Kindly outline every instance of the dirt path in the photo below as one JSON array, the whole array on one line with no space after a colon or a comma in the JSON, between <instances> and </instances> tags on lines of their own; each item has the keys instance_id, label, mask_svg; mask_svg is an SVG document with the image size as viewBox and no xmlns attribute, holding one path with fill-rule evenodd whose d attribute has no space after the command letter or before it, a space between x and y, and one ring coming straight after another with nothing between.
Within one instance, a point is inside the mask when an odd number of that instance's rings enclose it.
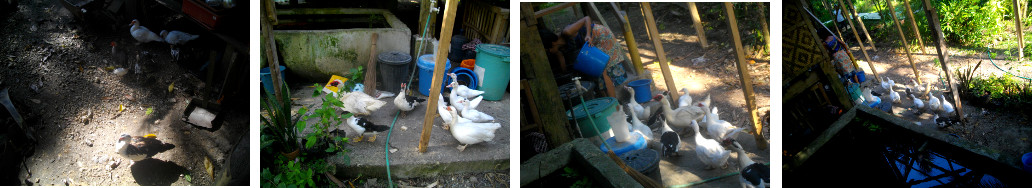
<instances>
[{"instance_id":1,"label":"dirt path","mask_svg":"<svg viewBox=\"0 0 1032 188\"><path fill-rule=\"evenodd\" d=\"M246 111L228 107L223 113L229 116L221 128L214 131L206 131L180 121L184 109L192 98L196 98L203 84L198 77L170 60L168 46L159 44L134 45L126 26L119 24L119 32L88 31L55 1L25 1L19 6L18 11L4 16L0 24L0 44L0 65L7 68L0 70L0 77L3 87L10 88L11 99L17 105L29 128L38 140L34 153L24 161L28 169L18 169L18 176L24 185L212 185L214 180L205 170L204 162L207 157L214 166L214 172L221 172L231 150L248 131ZM115 153L115 144L122 133L138 136L149 133L156 134L159 140L176 145L173 149L157 154L150 160L132 163ZM127 68L130 73L121 77L114 74L105 67ZM111 52L111 41L118 44L117 54ZM191 181L184 180L183 174L191 175ZM135 62L139 62L139 74L135 68ZM173 82L173 91L167 91Z\"/></svg>"}]
</instances>

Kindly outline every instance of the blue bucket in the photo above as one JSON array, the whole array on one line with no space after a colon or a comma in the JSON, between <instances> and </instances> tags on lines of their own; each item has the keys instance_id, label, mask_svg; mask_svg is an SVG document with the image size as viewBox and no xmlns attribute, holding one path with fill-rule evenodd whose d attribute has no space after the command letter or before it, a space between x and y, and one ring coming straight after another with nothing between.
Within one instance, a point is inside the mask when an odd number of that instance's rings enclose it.
<instances>
[{"instance_id":1,"label":"blue bucket","mask_svg":"<svg viewBox=\"0 0 1032 188\"><path fill-rule=\"evenodd\" d=\"M652 95L651 91L650 82L651 84L651 79L642 79L640 80L632 81L627 84L629 86L633 88L635 92L635 96L632 97L634 97L636 102L640 103L644 103L650 100Z\"/></svg>"},{"instance_id":2,"label":"blue bucket","mask_svg":"<svg viewBox=\"0 0 1032 188\"><path fill-rule=\"evenodd\" d=\"M269 93L274 93L273 80L272 82L271 70L268 68L270 67L266 67L261 69L260 76L261 81L264 88ZM285 72L286 67L281 65L279 68L280 78L283 83L285 83Z\"/></svg>"},{"instance_id":3,"label":"blue bucket","mask_svg":"<svg viewBox=\"0 0 1032 188\"><path fill-rule=\"evenodd\" d=\"M435 64L434 63L434 56L431 54L426 54L419 57L417 65L419 69L419 86L418 90L422 95L430 96L430 91L433 74ZM446 64L445 70L450 69L450 61L446 60ZM447 78L448 76L444 75L443 77ZM442 83L445 83L444 80L442 80ZM441 91L444 92L443 88Z\"/></svg>"},{"instance_id":4,"label":"blue bucket","mask_svg":"<svg viewBox=\"0 0 1032 188\"><path fill-rule=\"evenodd\" d=\"M1032 152L1028 152L1030 153L1026 153L1022 156L1022 160L1023 168L1026 172L1032 173Z\"/></svg>"},{"instance_id":5,"label":"blue bucket","mask_svg":"<svg viewBox=\"0 0 1032 188\"><path fill-rule=\"evenodd\" d=\"M477 89L477 84L478 78L475 73L471 70L467 68L460 67L456 67L456 68L450 72L456 74L456 78L457 78L459 83L468 87L475 90ZM442 87L442 91L449 91L452 89L450 88L443 87L452 82L451 76L446 76Z\"/></svg>"},{"instance_id":6,"label":"blue bucket","mask_svg":"<svg viewBox=\"0 0 1032 188\"><path fill-rule=\"evenodd\" d=\"M574 65L574 69L591 76L598 77L602 74L604 69L610 58L608 54L595 47L589 46L587 42L582 46L580 53L579 51L576 61Z\"/></svg>"}]
</instances>

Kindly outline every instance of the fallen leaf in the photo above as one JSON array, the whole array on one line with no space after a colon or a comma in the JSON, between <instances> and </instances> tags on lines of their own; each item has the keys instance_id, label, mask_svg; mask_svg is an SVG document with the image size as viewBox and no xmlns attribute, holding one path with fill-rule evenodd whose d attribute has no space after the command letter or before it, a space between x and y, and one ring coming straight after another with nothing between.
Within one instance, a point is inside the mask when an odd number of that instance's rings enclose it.
<instances>
[{"instance_id":1,"label":"fallen leaf","mask_svg":"<svg viewBox=\"0 0 1032 188\"><path fill-rule=\"evenodd\" d=\"M192 179L190 175L185 175L184 177L186 181L191 182L192 182Z\"/></svg>"},{"instance_id":2,"label":"fallen leaf","mask_svg":"<svg viewBox=\"0 0 1032 188\"><path fill-rule=\"evenodd\" d=\"M38 104L42 102L41 101L37 99L30 99L31 101Z\"/></svg>"},{"instance_id":3,"label":"fallen leaf","mask_svg":"<svg viewBox=\"0 0 1032 188\"><path fill-rule=\"evenodd\" d=\"M119 107L118 112L121 112L125 110L125 109L124 105L121 105L120 103Z\"/></svg>"},{"instance_id":4,"label":"fallen leaf","mask_svg":"<svg viewBox=\"0 0 1032 188\"><path fill-rule=\"evenodd\" d=\"M173 91L174 87L174 82L173 82L169 85L168 90L170 93Z\"/></svg>"},{"instance_id":5,"label":"fallen leaf","mask_svg":"<svg viewBox=\"0 0 1032 188\"><path fill-rule=\"evenodd\" d=\"M213 166L209 158L207 157L205 157L205 161L204 162L205 168L207 172L211 177L213 179L214 179L213 168Z\"/></svg>"},{"instance_id":6,"label":"fallen leaf","mask_svg":"<svg viewBox=\"0 0 1032 188\"><path fill-rule=\"evenodd\" d=\"M148 115L152 113L153 111L152 107L150 107L146 109L145 114L146 115Z\"/></svg>"}]
</instances>

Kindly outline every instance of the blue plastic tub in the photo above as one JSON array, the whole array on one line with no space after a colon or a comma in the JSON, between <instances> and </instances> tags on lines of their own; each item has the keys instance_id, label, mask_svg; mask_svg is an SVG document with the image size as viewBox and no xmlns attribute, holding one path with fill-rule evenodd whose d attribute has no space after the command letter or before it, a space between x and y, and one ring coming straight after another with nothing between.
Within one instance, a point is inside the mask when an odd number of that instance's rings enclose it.
<instances>
[{"instance_id":1,"label":"blue plastic tub","mask_svg":"<svg viewBox=\"0 0 1032 188\"><path fill-rule=\"evenodd\" d=\"M492 44L480 44L476 46L478 52L476 56L476 62L474 70L478 78L477 86L484 92L482 99L496 101L502 99L509 84L509 63L510 51L508 47Z\"/></svg>"},{"instance_id":2,"label":"blue plastic tub","mask_svg":"<svg viewBox=\"0 0 1032 188\"><path fill-rule=\"evenodd\" d=\"M433 74L435 64L434 63L434 58L432 54L426 54L419 57L417 65L419 69L419 86L418 90L422 95L430 96L430 91ZM446 71L451 68L450 61L446 61ZM445 83L442 79L442 84L446 84ZM443 75L443 77L448 77L447 75ZM441 91L444 92L443 88Z\"/></svg>"},{"instance_id":3,"label":"blue plastic tub","mask_svg":"<svg viewBox=\"0 0 1032 188\"><path fill-rule=\"evenodd\" d=\"M268 68L270 67L266 67L261 69L260 76L261 81L264 88L269 93L274 93L273 80L272 82L271 70ZM282 66L279 66L280 79L284 84L285 82L285 72L286 67L281 65Z\"/></svg>"},{"instance_id":4,"label":"blue plastic tub","mask_svg":"<svg viewBox=\"0 0 1032 188\"><path fill-rule=\"evenodd\" d=\"M618 156L628 152L642 149L646 147L646 142L644 138L641 134L636 132L632 132L631 137L638 137L632 142L628 142L620 143L616 141L615 137L610 137L605 141L609 146L613 148L613 152ZM603 144L599 147L604 152L608 152L609 150Z\"/></svg>"},{"instance_id":5,"label":"blue plastic tub","mask_svg":"<svg viewBox=\"0 0 1032 188\"><path fill-rule=\"evenodd\" d=\"M642 80L631 81L627 85L633 88L635 92L635 101L639 103L643 103L648 102L651 98L652 93L651 92L651 79L640 79Z\"/></svg>"},{"instance_id":6,"label":"blue plastic tub","mask_svg":"<svg viewBox=\"0 0 1032 188\"><path fill-rule=\"evenodd\" d=\"M585 43L578 54L576 61L574 65L574 69L591 76L598 77L602 74L604 69L610 58L608 54L605 53L597 48L588 45L588 43Z\"/></svg>"},{"instance_id":7,"label":"blue plastic tub","mask_svg":"<svg viewBox=\"0 0 1032 188\"><path fill-rule=\"evenodd\" d=\"M862 83L866 81L866 76L864 71L856 71L857 83Z\"/></svg>"},{"instance_id":8,"label":"blue plastic tub","mask_svg":"<svg viewBox=\"0 0 1032 188\"><path fill-rule=\"evenodd\" d=\"M1032 152L1028 152L1030 153L1026 153L1022 156L1022 160L1023 168L1024 170L1030 173L1032 173Z\"/></svg>"},{"instance_id":9,"label":"blue plastic tub","mask_svg":"<svg viewBox=\"0 0 1032 188\"><path fill-rule=\"evenodd\" d=\"M459 84L465 85L471 89L476 89L478 88L476 84L478 80L477 76L472 70L465 68L461 67L457 67L450 72L455 73L458 80ZM445 86L453 81L450 76L446 76L443 85ZM442 91L451 91L451 88L443 87L442 85Z\"/></svg>"}]
</instances>

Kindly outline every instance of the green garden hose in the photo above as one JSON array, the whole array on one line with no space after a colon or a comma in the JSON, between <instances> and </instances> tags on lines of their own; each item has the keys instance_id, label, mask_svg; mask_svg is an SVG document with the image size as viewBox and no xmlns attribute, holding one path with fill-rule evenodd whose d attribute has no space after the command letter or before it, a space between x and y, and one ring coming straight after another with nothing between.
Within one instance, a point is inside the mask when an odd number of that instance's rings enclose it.
<instances>
[{"instance_id":1,"label":"green garden hose","mask_svg":"<svg viewBox=\"0 0 1032 188\"><path fill-rule=\"evenodd\" d=\"M712 181L718 180L724 178L734 176L740 174L740 172L733 172L721 176L710 178L704 180L693 182L686 184L670 186L671 188L675 188L688 187L698 185ZM769 163L764 163L764 165L769 166Z\"/></svg>"},{"instance_id":2,"label":"green garden hose","mask_svg":"<svg viewBox=\"0 0 1032 188\"><path fill-rule=\"evenodd\" d=\"M1012 73L1007 70L1005 70L998 66L992 59L991 55L989 51L989 46L987 46L987 48L986 52L989 60L992 64L995 67L1004 72L1015 77L1021 78L1023 79L1032 81L1032 78L1025 77L1016 75Z\"/></svg>"},{"instance_id":3,"label":"green garden hose","mask_svg":"<svg viewBox=\"0 0 1032 188\"><path fill-rule=\"evenodd\" d=\"M393 128L398 118L402 111L398 111L393 119L388 132L387 138L385 142L385 161L386 165L385 165L387 173L389 187L393 187L393 183L391 174L390 169L389 151L390 141L391 135L393 131ZM429 12L427 15L427 20L424 25L424 29L422 33L424 37L425 36L429 22L430 14ZM407 92L409 86L411 85L412 79L414 76L415 70L410 75L409 80L404 88ZM421 53L423 48L422 46L418 49L417 54ZM405 93L398 93L398 95L405 95Z\"/></svg>"}]
</instances>

